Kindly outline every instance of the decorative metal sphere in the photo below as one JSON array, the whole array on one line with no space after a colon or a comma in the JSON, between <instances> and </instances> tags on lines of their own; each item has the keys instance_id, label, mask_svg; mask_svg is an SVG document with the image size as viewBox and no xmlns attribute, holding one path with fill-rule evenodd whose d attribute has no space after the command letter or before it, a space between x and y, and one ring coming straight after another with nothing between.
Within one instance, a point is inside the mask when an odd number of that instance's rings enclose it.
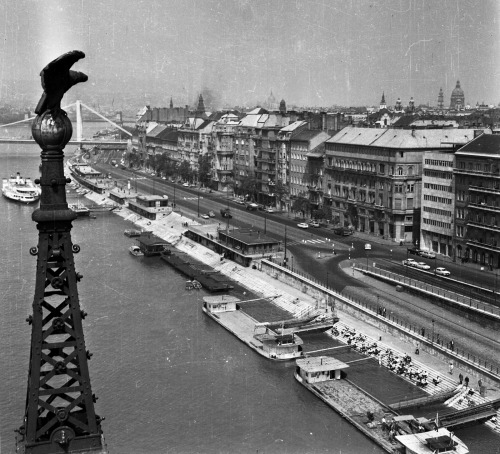
<instances>
[{"instance_id":1,"label":"decorative metal sphere","mask_svg":"<svg viewBox=\"0 0 500 454\"><path fill-rule=\"evenodd\" d=\"M36 117L32 125L32 134L35 141L43 148L64 148L71 138L72 134L72 125L66 113L62 110L58 111L54 116L50 110L47 110Z\"/></svg>"}]
</instances>

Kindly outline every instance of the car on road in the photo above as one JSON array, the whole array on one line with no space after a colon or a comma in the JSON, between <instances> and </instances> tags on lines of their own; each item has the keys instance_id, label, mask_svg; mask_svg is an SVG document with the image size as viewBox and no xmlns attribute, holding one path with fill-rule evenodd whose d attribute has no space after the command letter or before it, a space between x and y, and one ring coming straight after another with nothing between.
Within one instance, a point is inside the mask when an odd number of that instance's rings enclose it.
<instances>
[{"instance_id":1,"label":"car on road","mask_svg":"<svg viewBox=\"0 0 500 454\"><path fill-rule=\"evenodd\" d=\"M364 246L364 249L367 250L371 250L372 248L371 244L370 243L366 243Z\"/></svg>"},{"instance_id":2,"label":"car on road","mask_svg":"<svg viewBox=\"0 0 500 454\"><path fill-rule=\"evenodd\" d=\"M234 202L238 204L243 205L245 204L244 200L240 199L234 199Z\"/></svg>"},{"instance_id":3,"label":"car on road","mask_svg":"<svg viewBox=\"0 0 500 454\"><path fill-rule=\"evenodd\" d=\"M417 255L420 255L421 251L421 250L415 247L411 248L408 248L407 251L409 254Z\"/></svg>"},{"instance_id":4,"label":"car on road","mask_svg":"<svg viewBox=\"0 0 500 454\"><path fill-rule=\"evenodd\" d=\"M227 218L231 219L232 217L232 216L231 212L229 208L222 208L220 211L221 215L223 218Z\"/></svg>"},{"instance_id":5,"label":"car on road","mask_svg":"<svg viewBox=\"0 0 500 454\"><path fill-rule=\"evenodd\" d=\"M254 203L250 203L246 205L246 209L250 211L254 211L258 209L259 205Z\"/></svg>"},{"instance_id":6,"label":"car on road","mask_svg":"<svg viewBox=\"0 0 500 454\"><path fill-rule=\"evenodd\" d=\"M353 232L349 229L345 227L339 227L334 229L334 233L338 235L347 236L351 235L352 233Z\"/></svg>"},{"instance_id":7,"label":"car on road","mask_svg":"<svg viewBox=\"0 0 500 454\"><path fill-rule=\"evenodd\" d=\"M444 276L448 276L452 273L451 272L443 267L439 267L435 269L435 274L438 275Z\"/></svg>"},{"instance_id":8,"label":"car on road","mask_svg":"<svg viewBox=\"0 0 500 454\"><path fill-rule=\"evenodd\" d=\"M264 211L268 213L273 213L275 212L274 208L270 207L266 207Z\"/></svg>"},{"instance_id":9,"label":"car on road","mask_svg":"<svg viewBox=\"0 0 500 454\"><path fill-rule=\"evenodd\" d=\"M208 214L209 217L211 218L215 217L215 215L214 211L209 211Z\"/></svg>"},{"instance_id":10,"label":"car on road","mask_svg":"<svg viewBox=\"0 0 500 454\"><path fill-rule=\"evenodd\" d=\"M318 222L314 220L313 220L309 222L309 226L316 228L319 228L320 226L319 222Z\"/></svg>"},{"instance_id":11,"label":"car on road","mask_svg":"<svg viewBox=\"0 0 500 454\"><path fill-rule=\"evenodd\" d=\"M415 265L417 262L413 259L406 259L402 261L403 265L408 266L415 266Z\"/></svg>"},{"instance_id":12,"label":"car on road","mask_svg":"<svg viewBox=\"0 0 500 454\"><path fill-rule=\"evenodd\" d=\"M186 182L184 183L183 184L184 187L189 187L189 183Z\"/></svg>"},{"instance_id":13,"label":"car on road","mask_svg":"<svg viewBox=\"0 0 500 454\"><path fill-rule=\"evenodd\" d=\"M310 226L306 223L301 223L297 224L297 227L304 229L308 229L309 227Z\"/></svg>"},{"instance_id":14,"label":"car on road","mask_svg":"<svg viewBox=\"0 0 500 454\"><path fill-rule=\"evenodd\" d=\"M429 251L422 250L420 253L420 256L425 258L434 259L436 258L436 256L433 252Z\"/></svg>"},{"instance_id":15,"label":"car on road","mask_svg":"<svg viewBox=\"0 0 500 454\"><path fill-rule=\"evenodd\" d=\"M207 214L203 214L200 216L204 219L210 219L210 216Z\"/></svg>"},{"instance_id":16,"label":"car on road","mask_svg":"<svg viewBox=\"0 0 500 454\"><path fill-rule=\"evenodd\" d=\"M425 270L429 270L431 268L427 263L423 262L416 262L414 266L419 269Z\"/></svg>"}]
</instances>

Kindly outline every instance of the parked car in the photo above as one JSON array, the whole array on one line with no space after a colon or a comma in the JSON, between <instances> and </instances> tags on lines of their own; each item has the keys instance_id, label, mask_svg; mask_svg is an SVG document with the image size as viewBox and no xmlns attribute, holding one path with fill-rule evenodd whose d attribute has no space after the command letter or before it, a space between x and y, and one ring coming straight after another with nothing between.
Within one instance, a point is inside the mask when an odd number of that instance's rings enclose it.
<instances>
[{"instance_id":1,"label":"parked car","mask_svg":"<svg viewBox=\"0 0 500 454\"><path fill-rule=\"evenodd\" d=\"M402 261L403 265L408 266L415 266L415 265L417 262L413 259L406 259Z\"/></svg>"},{"instance_id":2,"label":"parked car","mask_svg":"<svg viewBox=\"0 0 500 454\"><path fill-rule=\"evenodd\" d=\"M367 250L371 250L372 248L371 244L370 243L366 243L364 246L364 249Z\"/></svg>"},{"instance_id":3,"label":"parked car","mask_svg":"<svg viewBox=\"0 0 500 454\"><path fill-rule=\"evenodd\" d=\"M258 209L258 205L254 203L250 203L246 205L246 209L250 211L254 211Z\"/></svg>"},{"instance_id":4,"label":"parked car","mask_svg":"<svg viewBox=\"0 0 500 454\"><path fill-rule=\"evenodd\" d=\"M420 255L421 251L421 250L415 247L411 248L408 248L407 251L409 254Z\"/></svg>"},{"instance_id":5,"label":"parked car","mask_svg":"<svg viewBox=\"0 0 500 454\"><path fill-rule=\"evenodd\" d=\"M308 229L309 227L310 226L306 223L301 223L297 224L297 227L304 229Z\"/></svg>"},{"instance_id":6,"label":"parked car","mask_svg":"<svg viewBox=\"0 0 500 454\"><path fill-rule=\"evenodd\" d=\"M435 274L438 275L445 276L449 276L451 274L450 271L442 267L439 267L435 269Z\"/></svg>"},{"instance_id":7,"label":"parked car","mask_svg":"<svg viewBox=\"0 0 500 454\"><path fill-rule=\"evenodd\" d=\"M315 221L316 220L312 220L309 222L309 226L316 228L319 228L320 227L319 222Z\"/></svg>"},{"instance_id":8,"label":"parked car","mask_svg":"<svg viewBox=\"0 0 500 454\"><path fill-rule=\"evenodd\" d=\"M215 213L213 211L209 211L208 214L209 217L211 218L215 217Z\"/></svg>"},{"instance_id":9,"label":"parked car","mask_svg":"<svg viewBox=\"0 0 500 454\"><path fill-rule=\"evenodd\" d=\"M344 227L339 227L334 229L334 233L338 235L347 236L351 235L352 233L353 232L349 229Z\"/></svg>"},{"instance_id":10,"label":"parked car","mask_svg":"<svg viewBox=\"0 0 500 454\"><path fill-rule=\"evenodd\" d=\"M203 214L200 216L204 219L210 219L210 216L207 214Z\"/></svg>"},{"instance_id":11,"label":"parked car","mask_svg":"<svg viewBox=\"0 0 500 454\"><path fill-rule=\"evenodd\" d=\"M436 258L436 256L433 252L429 251L422 250L420 253L420 256L425 258L434 259Z\"/></svg>"},{"instance_id":12,"label":"parked car","mask_svg":"<svg viewBox=\"0 0 500 454\"><path fill-rule=\"evenodd\" d=\"M274 208L270 207L266 207L264 211L266 211L268 213L273 213L275 212Z\"/></svg>"},{"instance_id":13,"label":"parked car","mask_svg":"<svg viewBox=\"0 0 500 454\"><path fill-rule=\"evenodd\" d=\"M234 202L238 204L243 205L245 204L244 200L240 199L234 199Z\"/></svg>"},{"instance_id":14,"label":"parked car","mask_svg":"<svg viewBox=\"0 0 500 454\"><path fill-rule=\"evenodd\" d=\"M184 183L183 184L184 187L189 187L189 183L186 182Z\"/></svg>"},{"instance_id":15,"label":"parked car","mask_svg":"<svg viewBox=\"0 0 500 454\"><path fill-rule=\"evenodd\" d=\"M427 264L424 262L416 262L414 266L419 269L425 270L429 270L431 267Z\"/></svg>"}]
</instances>

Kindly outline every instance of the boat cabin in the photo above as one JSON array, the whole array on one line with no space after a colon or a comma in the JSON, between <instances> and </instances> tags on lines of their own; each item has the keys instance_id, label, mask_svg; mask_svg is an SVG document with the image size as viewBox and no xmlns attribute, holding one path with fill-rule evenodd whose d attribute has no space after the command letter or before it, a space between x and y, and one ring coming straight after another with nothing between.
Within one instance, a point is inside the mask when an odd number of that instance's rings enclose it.
<instances>
[{"instance_id":1,"label":"boat cabin","mask_svg":"<svg viewBox=\"0 0 500 454\"><path fill-rule=\"evenodd\" d=\"M441 427L439 429L417 434L398 435L394 438L403 446L402 454L468 454L469 451L466 445L457 437L446 428Z\"/></svg>"},{"instance_id":2,"label":"boat cabin","mask_svg":"<svg viewBox=\"0 0 500 454\"><path fill-rule=\"evenodd\" d=\"M143 252L145 256L151 256L160 255L168 250L169 243L166 241L150 233L144 233L136 239L142 252Z\"/></svg>"},{"instance_id":3,"label":"boat cabin","mask_svg":"<svg viewBox=\"0 0 500 454\"><path fill-rule=\"evenodd\" d=\"M171 214L172 208L168 206L168 195L138 195L135 201L129 201L128 208L132 211L147 219L154 220L159 219L158 214L164 215Z\"/></svg>"},{"instance_id":4,"label":"boat cabin","mask_svg":"<svg viewBox=\"0 0 500 454\"><path fill-rule=\"evenodd\" d=\"M237 303L241 300L233 296L227 295L218 295L216 296L207 296L203 298L203 306L206 310L208 312L213 314L223 312L237 311Z\"/></svg>"},{"instance_id":5,"label":"boat cabin","mask_svg":"<svg viewBox=\"0 0 500 454\"><path fill-rule=\"evenodd\" d=\"M298 336L293 333L280 335L265 333L267 334L256 335L255 338L259 340L262 344L263 353L268 357L272 359L291 359L301 357L303 354L303 340Z\"/></svg>"},{"instance_id":6,"label":"boat cabin","mask_svg":"<svg viewBox=\"0 0 500 454\"><path fill-rule=\"evenodd\" d=\"M341 379L341 371L349 367L347 364L335 358L326 356L320 356L316 357L311 357L297 360L296 363L297 367L296 372L297 375L308 384L326 381L336 379Z\"/></svg>"}]
</instances>

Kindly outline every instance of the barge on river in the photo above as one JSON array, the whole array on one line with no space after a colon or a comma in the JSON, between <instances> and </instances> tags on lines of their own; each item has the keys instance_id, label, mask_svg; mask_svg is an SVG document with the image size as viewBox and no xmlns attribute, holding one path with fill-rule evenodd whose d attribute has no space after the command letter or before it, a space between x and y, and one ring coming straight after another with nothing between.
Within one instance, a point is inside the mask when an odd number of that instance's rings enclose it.
<instances>
[{"instance_id":1,"label":"barge on river","mask_svg":"<svg viewBox=\"0 0 500 454\"><path fill-rule=\"evenodd\" d=\"M254 319L240 309L237 303L241 301L234 296L226 295L208 296L203 298L203 304L202 309L204 313L226 329L258 353L266 358L277 361L286 361L296 359L303 356L302 339L294 333L286 334L278 334L273 332L266 328L262 332L260 324Z\"/></svg>"},{"instance_id":2,"label":"barge on river","mask_svg":"<svg viewBox=\"0 0 500 454\"><path fill-rule=\"evenodd\" d=\"M393 410L348 380L345 371L349 365L335 358L328 356L320 356L297 359L295 377L297 381L318 397L364 434L388 453L395 454L431 454L436 452L450 454L465 454L469 452L465 444L445 428L436 428L435 424L423 418L415 418L411 415L405 416L400 416Z\"/></svg>"}]
</instances>

